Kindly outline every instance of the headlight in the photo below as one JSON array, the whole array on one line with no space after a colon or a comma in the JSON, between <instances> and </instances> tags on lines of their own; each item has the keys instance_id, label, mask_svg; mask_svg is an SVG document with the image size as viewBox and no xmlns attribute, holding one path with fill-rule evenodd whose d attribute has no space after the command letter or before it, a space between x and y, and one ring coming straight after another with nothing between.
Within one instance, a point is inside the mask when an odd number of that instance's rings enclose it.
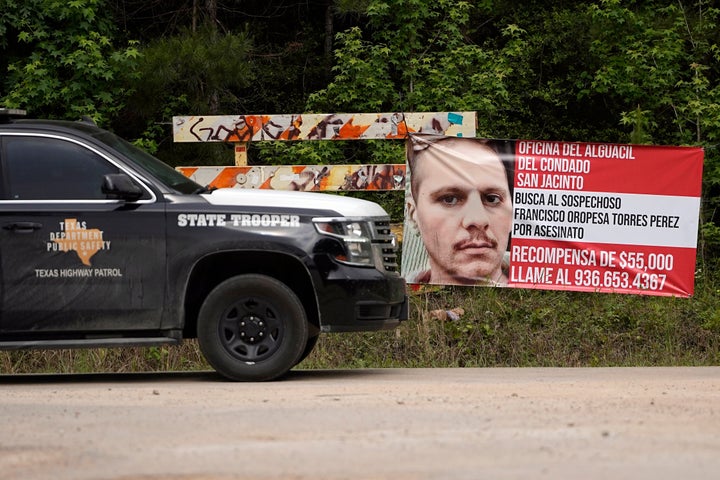
<instances>
[{"instance_id":1,"label":"headlight","mask_svg":"<svg viewBox=\"0 0 720 480\"><path fill-rule=\"evenodd\" d=\"M316 219L315 226L320 233L338 238L342 241L345 247L345 255L336 255L335 258L339 261L350 264L366 266L374 266L373 254L371 240L371 234L367 222L343 219Z\"/></svg>"}]
</instances>

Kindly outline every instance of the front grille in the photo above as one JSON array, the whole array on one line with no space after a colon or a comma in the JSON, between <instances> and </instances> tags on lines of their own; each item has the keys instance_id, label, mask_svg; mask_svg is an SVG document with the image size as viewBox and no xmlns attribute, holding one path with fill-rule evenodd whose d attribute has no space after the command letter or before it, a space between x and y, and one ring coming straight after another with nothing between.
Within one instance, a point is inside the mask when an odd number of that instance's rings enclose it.
<instances>
[{"instance_id":1,"label":"front grille","mask_svg":"<svg viewBox=\"0 0 720 480\"><path fill-rule=\"evenodd\" d=\"M372 243L376 256L380 258L383 269L388 272L398 273L397 252L397 243L395 235L391 232L389 220L374 221L374 227Z\"/></svg>"}]
</instances>

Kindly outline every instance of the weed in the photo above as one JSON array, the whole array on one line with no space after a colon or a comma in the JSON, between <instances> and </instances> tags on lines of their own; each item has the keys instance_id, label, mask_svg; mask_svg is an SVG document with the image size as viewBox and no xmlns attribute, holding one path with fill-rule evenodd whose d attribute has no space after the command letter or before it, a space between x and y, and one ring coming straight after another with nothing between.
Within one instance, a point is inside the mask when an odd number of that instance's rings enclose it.
<instances>
[{"instance_id":1,"label":"weed","mask_svg":"<svg viewBox=\"0 0 720 480\"><path fill-rule=\"evenodd\" d=\"M336 369L341 368L423 367L630 366L716 365L720 363L720 302L718 284L707 272L697 280L695 297L688 299L679 298L493 288L431 287L411 294L411 318L395 330L352 334L322 334L314 351L298 368ZM177 371L210 369L200 353L196 340L188 340L178 346L166 347L41 351L0 351L0 373ZM435 310L450 310L461 306L464 313L457 319L438 320L429 314Z\"/></svg>"}]
</instances>

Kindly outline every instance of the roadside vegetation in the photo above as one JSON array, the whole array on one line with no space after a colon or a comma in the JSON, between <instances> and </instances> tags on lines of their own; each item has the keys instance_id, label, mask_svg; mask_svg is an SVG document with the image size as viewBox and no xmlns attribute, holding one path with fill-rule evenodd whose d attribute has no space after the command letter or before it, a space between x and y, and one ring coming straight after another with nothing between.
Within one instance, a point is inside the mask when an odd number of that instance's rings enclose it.
<instances>
[{"instance_id":1,"label":"roadside vegetation","mask_svg":"<svg viewBox=\"0 0 720 480\"><path fill-rule=\"evenodd\" d=\"M488 288L435 287L411 293L411 318L394 331L322 335L313 353L296 368L315 369L414 367L529 367L678 366L720 365L720 303L714 281L709 284L701 278L692 299L660 297ZM189 340L176 347L127 348L80 350L0 352L0 373L53 373L179 371L210 370L199 351L196 341ZM440 313L461 307L464 311L456 320L442 320Z\"/></svg>"},{"instance_id":2,"label":"roadside vegetation","mask_svg":"<svg viewBox=\"0 0 720 480\"><path fill-rule=\"evenodd\" d=\"M173 145L170 123L172 115L260 113L434 111L477 111L477 136L570 141L704 146L705 158L695 291L692 299L486 288L427 288L412 292L411 319L394 332L322 335L314 353L298 368L495 366L714 365L720 363L720 228L717 213L720 183L720 10L707 0L653 1L614 0L576 1L413 0L241 1L53 0L0 0L0 106L27 109L32 117L76 119L85 114L173 165L232 164L231 145ZM176 347L46 351L0 352L0 372L116 372L207 369L194 341ZM250 164L399 163L404 160L401 142L271 142L250 145ZM392 192L364 194L383 204L397 222L402 222L403 198ZM431 312L463 308L457 319L442 321Z\"/></svg>"}]
</instances>

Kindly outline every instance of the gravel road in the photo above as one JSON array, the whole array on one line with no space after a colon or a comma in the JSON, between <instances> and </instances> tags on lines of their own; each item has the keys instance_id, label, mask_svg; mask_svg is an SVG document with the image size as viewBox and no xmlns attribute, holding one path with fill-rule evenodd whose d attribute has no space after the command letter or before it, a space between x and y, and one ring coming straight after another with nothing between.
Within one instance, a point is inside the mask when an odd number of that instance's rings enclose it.
<instances>
[{"instance_id":1,"label":"gravel road","mask_svg":"<svg viewBox=\"0 0 720 480\"><path fill-rule=\"evenodd\" d=\"M689 368L507 369L389 369L293 372L283 381L259 384L229 384L210 372L107 375L0 375L0 478L30 480L96 480L357 479L584 479L716 479L720 470L720 367Z\"/></svg>"}]
</instances>

